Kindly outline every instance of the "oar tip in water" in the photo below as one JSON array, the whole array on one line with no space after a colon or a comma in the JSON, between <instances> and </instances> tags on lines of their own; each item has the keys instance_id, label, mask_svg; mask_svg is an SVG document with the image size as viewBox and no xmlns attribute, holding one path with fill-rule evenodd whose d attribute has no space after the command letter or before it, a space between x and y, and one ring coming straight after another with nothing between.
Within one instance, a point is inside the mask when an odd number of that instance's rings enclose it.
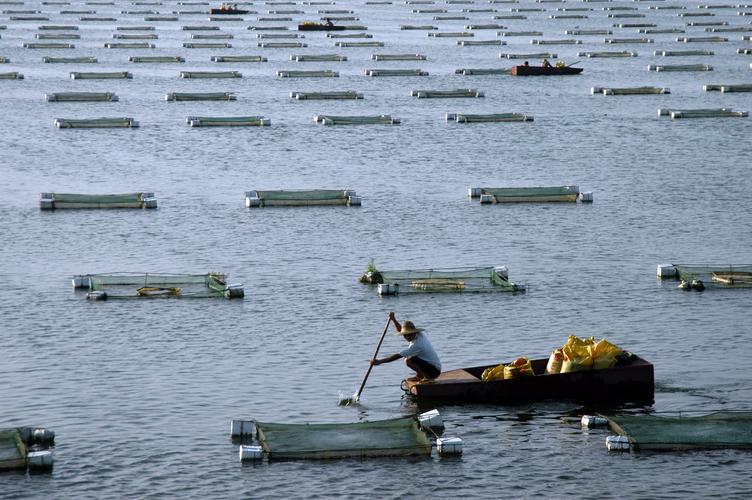
<instances>
[{"instance_id":1,"label":"oar tip in water","mask_svg":"<svg viewBox=\"0 0 752 500\"><path fill-rule=\"evenodd\" d=\"M350 395L345 395L340 392L339 399L339 406L351 406L357 404L359 400L359 397L357 393Z\"/></svg>"}]
</instances>

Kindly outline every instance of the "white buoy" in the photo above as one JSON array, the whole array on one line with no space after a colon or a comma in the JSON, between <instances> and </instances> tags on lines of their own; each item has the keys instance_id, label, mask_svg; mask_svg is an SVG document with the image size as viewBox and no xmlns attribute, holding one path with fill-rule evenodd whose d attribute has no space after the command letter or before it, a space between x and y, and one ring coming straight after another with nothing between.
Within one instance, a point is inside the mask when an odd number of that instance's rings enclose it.
<instances>
[{"instance_id":1,"label":"white buoy","mask_svg":"<svg viewBox=\"0 0 752 500\"><path fill-rule=\"evenodd\" d=\"M40 210L54 210L54 193L41 193L40 202Z\"/></svg>"},{"instance_id":2,"label":"white buoy","mask_svg":"<svg viewBox=\"0 0 752 500\"><path fill-rule=\"evenodd\" d=\"M45 450L43 451L35 451L27 453L27 463L30 468L35 469L45 469L53 467L54 459L53 452L49 450Z\"/></svg>"},{"instance_id":3,"label":"white buoy","mask_svg":"<svg viewBox=\"0 0 752 500\"><path fill-rule=\"evenodd\" d=\"M606 446L609 451L630 451L630 442L628 436L616 436L612 435L606 437Z\"/></svg>"},{"instance_id":4,"label":"white buoy","mask_svg":"<svg viewBox=\"0 0 752 500\"><path fill-rule=\"evenodd\" d=\"M227 285L224 291L224 294L227 299L240 298L244 298L244 289L242 283L235 283L233 284Z\"/></svg>"},{"instance_id":5,"label":"white buoy","mask_svg":"<svg viewBox=\"0 0 752 500\"><path fill-rule=\"evenodd\" d=\"M437 438L436 443L438 452L440 456L457 455L462 455L462 442L461 438L457 437L448 437L446 438Z\"/></svg>"},{"instance_id":6,"label":"white buoy","mask_svg":"<svg viewBox=\"0 0 752 500\"><path fill-rule=\"evenodd\" d=\"M423 413L418 416L418 420L421 428L426 429L443 429L444 425L443 420L438 410L434 409Z\"/></svg>"},{"instance_id":7,"label":"white buoy","mask_svg":"<svg viewBox=\"0 0 752 500\"><path fill-rule=\"evenodd\" d=\"M350 206L361 206L361 197L352 195L347 197L347 205Z\"/></svg>"},{"instance_id":8,"label":"white buoy","mask_svg":"<svg viewBox=\"0 0 752 500\"><path fill-rule=\"evenodd\" d=\"M657 267L657 277L664 279L667 278L675 278L677 275L677 270L675 266L671 264L658 264Z\"/></svg>"},{"instance_id":9,"label":"white buoy","mask_svg":"<svg viewBox=\"0 0 752 500\"><path fill-rule=\"evenodd\" d=\"M592 203L593 201L593 194L592 190L587 192L580 192L578 196L580 202L585 203Z\"/></svg>"},{"instance_id":10,"label":"white buoy","mask_svg":"<svg viewBox=\"0 0 752 500\"><path fill-rule=\"evenodd\" d=\"M239 458L241 462L246 461L257 461L263 459L263 450L261 446L251 446L241 445L239 448Z\"/></svg>"},{"instance_id":11,"label":"white buoy","mask_svg":"<svg viewBox=\"0 0 752 500\"><path fill-rule=\"evenodd\" d=\"M471 198L480 198L482 189L478 187L475 188L469 188L468 191L468 197Z\"/></svg>"},{"instance_id":12,"label":"white buoy","mask_svg":"<svg viewBox=\"0 0 752 500\"><path fill-rule=\"evenodd\" d=\"M230 429L232 438L233 437L251 436L255 433L255 428L254 424L252 420L242 419L232 419Z\"/></svg>"},{"instance_id":13,"label":"white buoy","mask_svg":"<svg viewBox=\"0 0 752 500\"><path fill-rule=\"evenodd\" d=\"M88 276L79 275L72 278L72 282L73 288L79 289L82 288L90 288L90 277Z\"/></svg>"},{"instance_id":14,"label":"white buoy","mask_svg":"<svg viewBox=\"0 0 752 500\"><path fill-rule=\"evenodd\" d=\"M399 284L396 283L392 284L386 284L382 283L378 285L378 293L380 296L395 295L399 295Z\"/></svg>"},{"instance_id":15,"label":"white buoy","mask_svg":"<svg viewBox=\"0 0 752 500\"><path fill-rule=\"evenodd\" d=\"M483 204L490 204L494 203L495 199L493 195L486 194L482 194L480 197L480 203Z\"/></svg>"},{"instance_id":16,"label":"white buoy","mask_svg":"<svg viewBox=\"0 0 752 500\"><path fill-rule=\"evenodd\" d=\"M592 428L597 427L602 427L608 425L608 419L599 416L589 415L583 415L581 419L581 423L582 427Z\"/></svg>"},{"instance_id":17,"label":"white buoy","mask_svg":"<svg viewBox=\"0 0 752 500\"><path fill-rule=\"evenodd\" d=\"M87 293L86 297L88 300L103 301L107 299L107 295L106 292L102 291L91 291Z\"/></svg>"},{"instance_id":18,"label":"white buoy","mask_svg":"<svg viewBox=\"0 0 752 500\"><path fill-rule=\"evenodd\" d=\"M495 271L496 275L506 280L508 280L508 270L507 266L495 266L494 269L494 273Z\"/></svg>"}]
</instances>

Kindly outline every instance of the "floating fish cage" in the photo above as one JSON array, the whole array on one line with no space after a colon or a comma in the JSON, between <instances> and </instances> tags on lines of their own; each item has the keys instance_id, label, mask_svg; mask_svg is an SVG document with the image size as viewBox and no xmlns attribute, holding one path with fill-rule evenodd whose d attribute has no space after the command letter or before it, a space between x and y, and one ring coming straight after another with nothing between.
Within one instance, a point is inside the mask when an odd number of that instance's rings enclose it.
<instances>
[{"instance_id":1,"label":"floating fish cage","mask_svg":"<svg viewBox=\"0 0 752 500\"><path fill-rule=\"evenodd\" d=\"M291 92L289 97L299 100L350 100L363 99L363 94L353 91L334 91L330 92Z\"/></svg>"},{"instance_id":2,"label":"floating fish cage","mask_svg":"<svg viewBox=\"0 0 752 500\"><path fill-rule=\"evenodd\" d=\"M261 48L304 48L308 46L306 43L298 42L261 42L256 45Z\"/></svg>"},{"instance_id":3,"label":"floating fish cage","mask_svg":"<svg viewBox=\"0 0 752 500\"><path fill-rule=\"evenodd\" d=\"M720 449L752 449L752 412L744 411L721 411L700 416L689 416L681 415L673 417L669 416L641 415L615 415L607 417L610 430L618 434L624 443L615 449L625 451L631 447L636 450L673 451Z\"/></svg>"},{"instance_id":4,"label":"floating fish cage","mask_svg":"<svg viewBox=\"0 0 752 500\"><path fill-rule=\"evenodd\" d=\"M227 33L218 33L214 34L192 34L191 39L199 40L204 39L202 40L225 39L234 39L234 35Z\"/></svg>"},{"instance_id":5,"label":"floating fish cage","mask_svg":"<svg viewBox=\"0 0 752 500\"><path fill-rule=\"evenodd\" d=\"M358 279L362 283L378 286L378 294L382 296L410 293L456 293L487 292L521 292L527 290L524 285L508 281L508 270L506 266L408 270L380 271L370 264L368 270Z\"/></svg>"},{"instance_id":6,"label":"floating fish cage","mask_svg":"<svg viewBox=\"0 0 752 500\"><path fill-rule=\"evenodd\" d=\"M195 49L221 49L232 48L232 45L229 43L203 43L199 42L195 43L190 42L186 42L182 44L184 48Z\"/></svg>"},{"instance_id":7,"label":"floating fish cage","mask_svg":"<svg viewBox=\"0 0 752 500\"><path fill-rule=\"evenodd\" d=\"M219 31L221 27L208 25L202 26L198 25L200 26L193 25L195 26L188 25L190 26L183 26L182 25L181 30L186 31Z\"/></svg>"},{"instance_id":8,"label":"floating fish cage","mask_svg":"<svg viewBox=\"0 0 752 500\"><path fill-rule=\"evenodd\" d=\"M36 33L35 38L39 40L52 40L79 39L81 38L79 34L62 33L56 34L50 33L52 34L46 34L42 33L37 35Z\"/></svg>"},{"instance_id":9,"label":"floating fish cage","mask_svg":"<svg viewBox=\"0 0 752 500\"><path fill-rule=\"evenodd\" d=\"M232 93L228 92L218 92L216 93L170 93L165 95L165 100L168 101L234 101L238 98Z\"/></svg>"},{"instance_id":10,"label":"floating fish cage","mask_svg":"<svg viewBox=\"0 0 752 500\"><path fill-rule=\"evenodd\" d=\"M200 71L181 71L180 74L180 78L187 79L197 79L220 78L242 78L242 74L237 71L211 72Z\"/></svg>"},{"instance_id":11,"label":"floating fish cage","mask_svg":"<svg viewBox=\"0 0 752 500\"><path fill-rule=\"evenodd\" d=\"M136 63L185 63L185 58L178 56L130 56L128 59L129 62Z\"/></svg>"},{"instance_id":12,"label":"floating fish cage","mask_svg":"<svg viewBox=\"0 0 752 500\"><path fill-rule=\"evenodd\" d=\"M351 48L358 47L383 47L385 43L376 41L372 41L370 42L335 42L335 46L340 47L346 48L347 47Z\"/></svg>"},{"instance_id":13,"label":"floating fish cage","mask_svg":"<svg viewBox=\"0 0 752 500\"><path fill-rule=\"evenodd\" d=\"M542 36L544 32L536 31L501 31L497 32L497 36L507 37L522 36Z\"/></svg>"},{"instance_id":14,"label":"floating fish cage","mask_svg":"<svg viewBox=\"0 0 752 500\"><path fill-rule=\"evenodd\" d=\"M709 36L705 37L680 37L676 38L677 42L689 43L696 42L700 43L719 42L728 42L729 40L728 38L716 36Z\"/></svg>"},{"instance_id":15,"label":"floating fish cage","mask_svg":"<svg viewBox=\"0 0 752 500\"><path fill-rule=\"evenodd\" d=\"M593 202L593 192L581 192L578 186L574 185L568 186L538 187L483 188L469 188L468 193L470 198L479 198L481 204L510 203L533 202Z\"/></svg>"},{"instance_id":16,"label":"floating fish cage","mask_svg":"<svg viewBox=\"0 0 752 500\"><path fill-rule=\"evenodd\" d=\"M41 25L37 27L37 29L43 31L47 30L50 31L78 31L80 27L71 25Z\"/></svg>"},{"instance_id":17,"label":"floating fish cage","mask_svg":"<svg viewBox=\"0 0 752 500\"><path fill-rule=\"evenodd\" d=\"M90 300L163 298L224 298L231 299L244 297L244 289L242 284L227 284L227 274L213 272L205 274L128 273L96 274L79 275L73 278L73 288L84 288L89 289L86 298Z\"/></svg>"},{"instance_id":18,"label":"floating fish cage","mask_svg":"<svg viewBox=\"0 0 752 500\"><path fill-rule=\"evenodd\" d=\"M59 118L55 119L53 123L55 127L60 128L135 128L139 127L139 123L135 119L128 117L117 117L113 118L102 118L80 119L71 119Z\"/></svg>"},{"instance_id":19,"label":"floating fish cage","mask_svg":"<svg viewBox=\"0 0 752 500\"><path fill-rule=\"evenodd\" d=\"M608 44L621 44L642 43L654 43L654 40L649 38L608 38L603 41Z\"/></svg>"},{"instance_id":20,"label":"floating fish cage","mask_svg":"<svg viewBox=\"0 0 752 500\"><path fill-rule=\"evenodd\" d=\"M211 56L210 60L213 62L224 63L230 63L253 62L266 62L269 60L265 57L261 56L249 55L246 56L240 55L236 56Z\"/></svg>"},{"instance_id":21,"label":"floating fish cage","mask_svg":"<svg viewBox=\"0 0 752 500\"><path fill-rule=\"evenodd\" d=\"M549 52L541 52L539 53L524 53L518 54L504 53L500 53L498 58L505 59L554 59L558 58L558 54Z\"/></svg>"},{"instance_id":22,"label":"floating fish cage","mask_svg":"<svg viewBox=\"0 0 752 500\"><path fill-rule=\"evenodd\" d=\"M54 443L55 433L44 428L22 427L18 428L0 429L0 471L21 470L47 471L52 468L54 461Z\"/></svg>"},{"instance_id":23,"label":"floating fish cage","mask_svg":"<svg viewBox=\"0 0 752 500\"><path fill-rule=\"evenodd\" d=\"M582 40L569 39L545 40L541 39L534 39L529 43L536 45L577 45L582 44Z\"/></svg>"},{"instance_id":24,"label":"floating fish cage","mask_svg":"<svg viewBox=\"0 0 752 500\"><path fill-rule=\"evenodd\" d=\"M714 55L714 51L702 50L688 50L684 51L654 51L654 55L659 56L668 57L701 56L710 56Z\"/></svg>"},{"instance_id":25,"label":"floating fish cage","mask_svg":"<svg viewBox=\"0 0 752 500\"><path fill-rule=\"evenodd\" d=\"M373 35L365 33L349 33L345 34L341 33L327 33L326 38L346 39L344 38L351 39L369 39L373 38Z\"/></svg>"},{"instance_id":26,"label":"floating fish cage","mask_svg":"<svg viewBox=\"0 0 752 500\"><path fill-rule=\"evenodd\" d=\"M305 38L305 35L301 35L296 33L269 34L268 34L258 34L255 36L259 39L294 39Z\"/></svg>"},{"instance_id":27,"label":"floating fish cage","mask_svg":"<svg viewBox=\"0 0 752 500\"><path fill-rule=\"evenodd\" d=\"M705 288L709 287L714 288L752 288L752 265L706 265L684 264L661 264L657 266L657 276L661 279L673 279L690 284L699 280Z\"/></svg>"},{"instance_id":28,"label":"floating fish cage","mask_svg":"<svg viewBox=\"0 0 752 500\"><path fill-rule=\"evenodd\" d=\"M45 100L48 102L115 102L119 100L116 94L108 92L101 93L89 92L62 92L60 93L55 93L45 94Z\"/></svg>"},{"instance_id":29,"label":"floating fish cage","mask_svg":"<svg viewBox=\"0 0 752 500\"><path fill-rule=\"evenodd\" d=\"M479 98L484 97L484 93L475 89L454 89L452 90L413 90L409 93L412 97L423 98Z\"/></svg>"},{"instance_id":30,"label":"floating fish cage","mask_svg":"<svg viewBox=\"0 0 752 500\"><path fill-rule=\"evenodd\" d=\"M7 72L5 73L0 73L0 80L20 80L24 79L24 75L18 72Z\"/></svg>"},{"instance_id":31,"label":"floating fish cage","mask_svg":"<svg viewBox=\"0 0 752 500\"><path fill-rule=\"evenodd\" d=\"M72 80L93 79L132 79L133 75L129 72L71 72L69 76Z\"/></svg>"},{"instance_id":32,"label":"floating fish cage","mask_svg":"<svg viewBox=\"0 0 752 500\"><path fill-rule=\"evenodd\" d=\"M43 63L49 63L72 64L93 64L99 61L94 57L72 57L68 58L64 57L43 57L42 60Z\"/></svg>"},{"instance_id":33,"label":"floating fish cage","mask_svg":"<svg viewBox=\"0 0 752 500\"><path fill-rule=\"evenodd\" d=\"M195 116L186 118L186 123L192 127L246 127L251 126L262 127L271 126L271 120L260 116L219 117L197 117Z\"/></svg>"},{"instance_id":34,"label":"floating fish cage","mask_svg":"<svg viewBox=\"0 0 752 500\"><path fill-rule=\"evenodd\" d=\"M400 30L438 30L438 27L431 25L400 25Z\"/></svg>"},{"instance_id":35,"label":"floating fish cage","mask_svg":"<svg viewBox=\"0 0 752 500\"><path fill-rule=\"evenodd\" d=\"M22 46L23 48L34 49L74 49L76 45L69 43L23 43Z\"/></svg>"},{"instance_id":36,"label":"floating fish cage","mask_svg":"<svg viewBox=\"0 0 752 500\"><path fill-rule=\"evenodd\" d=\"M261 460L265 454L270 460L327 459L381 457L431 456L432 442L422 429L416 417L402 417L393 419L352 423L286 424L254 421L254 427L259 446L240 446L240 460Z\"/></svg>"},{"instance_id":37,"label":"floating fish cage","mask_svg":"<svg viewBox=\"0 0 752 500\"><path fill-rule=\"evenodd\" d=\"M154 40L158 39L158 35L153 33L133 34L121 34L113 34L112 37L113 39L124 40Z\"/></svg>"},{"instance_id":38,"label":"floating fish cage","mask_svg":"<svg viewBox=\"0 0 752 500\"><path fill-rule=\"evenodd\" d=\"M749 112L745 111L735 111L729 108L691 109L680 109L658 108L658 116L668 116L672 119L695 118L714 118L747 117Z\"/></svg>"},{"instance_id":39,"label":"floating fish cage","mask_svg":"<svg viewBox=\"0 0 752 500\"><path fill-rule=\"evenodd\" d=\"M752 84L738 84L736 85L721 85L719 89L720 93L743 92L752 92Z\"/></svg>"},{"instance_id":40,"label":"floating fish cage","mask_svg":"<svg viewBox=\"0 0 752 500\"><path fill-rule=\"evenodd\" d=\"M328 78L339 77L339 72L328 70L277 70L276 75L281 78Z\"/></svg>"},{"instance_id":41,"label":"floating fish cage","mask_svg":"<svg viewBox=\"0 0 752 500\"><path fill-rule=\"evenodd\" d=\"M461 68L456 70L455 69L455 73L465 76L472 75L511 75L511 69L507 68Z\"/></svg>"},{"instance_id":42,"label":"floating fish cage","mask_svg":"<svg viewBox=\"0 0 752 500\"><path fill-rule=\"evenodd\" d=\"M103 44L103 48L116 49L154 49L156 46L153 44L147 42L141 43L130 43L122 42L124 43L112 42L108 42Z\"/></svg>"},{"instance_id":43,"label":"floating fish cage","mask_svg":"<svg viewBox=\"0 0 752 500\"><path fill-rule=\"evenodd\" d=\"M506 45L506 42L499 40L488 40L466 41L458 41L456 45L465 46L499 46Z\"/></svg>"},{"instance_id":44,"label":"floating fish cage","mask_svg":"<svg viewBox=\"0 0 752 500\"><path fill-rule=\"evenodd\" d=\"M714 70L713 66L704 64L688 64L684 65L648 65L648 71L667 72L701 72L712 71Z\"/></svg>"},{"instance_id":45,"label":"floating fish cage","mask_svg":"<svg viewBox=\"0 0 752 500\"><path fill-rule=\"evenodd\" d=\"M593 30L581 30L565 30L565 34L572 35L610 35L614 33L610 30L601 30L597 29Z\"/></svg>"},{"instance_id":46,"label":"floating fish cage","mask_svg":"<svg viewBox=\"0 0 752 500\"><path fill-rule=\"evenodd\" d=\"M427 35L428 37L443 38L472 37L474 37L474 33L466 32L439 32L437 33L428 33Z\"/></svg>"},{"instance_id":47,"label":"floating fish cage","mask_svg":"<svg viewBox=\"0 0 752 500\"><path fill-rule=\"evenodd\" d=\"M678 34L685 33L685 30L680 28L657 28L653 29L649 28L647 29L639 29L637 33L646 34Z\"/></svg>"},{"instance_id":48,"label":"floating fish cage","mask_svg":"<svg viewBox=\"0 0 752 500\"><path fill-rule=\"evenodd\" d=\"M366 125L370 124L385 125L396 125L400 124L400 119L391 117L391 115L359 116L314 115L314 121L323 125Z\"/></svg>"},{"instance_id":49,"label":"floating fish cage","mask_svg":"<svg viewBox=\"0 0 752 500\"><path fill-rule=\"evenodd\" d=\"M67 209L100 209L123 208L152 209L157 208L157 200L153 193L141 192L136 193L116 194L103 194L99 195L89 194L57 193L41 193L40 200L40 209L44 210Z\"/></svg>"},{"instance_id":50,"label":"floating fish cage","mask_svg":"<svg viewBox=\"0 0 752 500\"><path fill-rule=\"evenodd\" d=\"M347 189L342 190L320 189L312 190L285 190L249 191L245 193L245 204L247 208L259 208L277 206L302 206L325 205L361 206L361 198L357 196L355 191Z\"/></svg>"},{"instance_id":51,"label":"floating fish cage","mask_svg":"<svg viewBox=\"0 0 752 500\"><path fill-rule=\"evenodd\" d=\"M346 56L334 54L322 54L320 55L291 55L290 58L291 61L302 62L315 62L330 61L341 62L349 60Z\"/></svg>"},{"instance_id":52,"label":"floating fish cage","mask_svg":"<svg viewBox=\"0 0 752 500\"><path fill-rule=\"evenodd\" d=\"M670 88L654 87L647 87L630 87L620 88L598 87L591 87L591 94L614 95L647 95L666 94L670 94Z\"/></svg>"},{"instance_id":53,"label":"floating fish cage","mask_svg":"<svg viewBox=\"0 0 752 500\"><path fill-rule=\"evenodd\" d=\"M603 51L599 52L577 52L578 57L597 58L608 58L631 57L637 57L639 53L631 51Z\"/></svg>"},{"instance_id":54,"label":"floating fish cage","mask_svg":"<svg viewBox=\"0 0 752 500\"><path fill-rule=\"evenodd\" d=\"M487 123L510 122L530 122L535 121L533 117L528 115L513 113L485 114L472 114L446 113L446 122L467 123Z\"/></svg>"}]
</instances>

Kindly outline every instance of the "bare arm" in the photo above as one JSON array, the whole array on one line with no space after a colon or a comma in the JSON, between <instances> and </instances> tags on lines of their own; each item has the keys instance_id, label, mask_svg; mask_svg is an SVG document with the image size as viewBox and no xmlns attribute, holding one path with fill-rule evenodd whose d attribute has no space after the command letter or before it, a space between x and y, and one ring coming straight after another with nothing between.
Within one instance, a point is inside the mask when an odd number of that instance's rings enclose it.
<instances>
[{"instance_id":1,"label":"bare arm","mask_svg":"<svg viewBox=\"0 0 752 500\"><path fill-rule=\"evenodd\" d=\"M401 332L402 327L400 323L396 320L396 316L394 312L390 312L389 315L389 319L393 322L397 332Z\"/></svg>"},{"instance_id":2,"label":"bare arm","mask_svg":"<svg viewBox=\"0 0 752 500\"><path fill-rule=\"evenodd\" d=\"M378 365L395 361L403 357L398 353L394 354L380 359L376 359L371 362L372 365Z\"/></svg>"}]
</instances>

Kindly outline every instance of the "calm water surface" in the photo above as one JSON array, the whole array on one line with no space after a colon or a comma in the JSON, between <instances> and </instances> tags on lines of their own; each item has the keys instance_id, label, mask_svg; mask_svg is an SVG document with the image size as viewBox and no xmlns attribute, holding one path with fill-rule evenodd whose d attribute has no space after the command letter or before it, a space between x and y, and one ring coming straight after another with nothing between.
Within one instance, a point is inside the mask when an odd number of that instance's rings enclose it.
<instances>
[{"instance_id":1,"label":"calm water surface","mask_svg":"<svg viewBox=\"0 0 752 500\"><path fill-rule=\"evenodd\" d=\"M647 9L656 2L486 4L375 5L340 0L335 6L255 4L244 22L208 22L205 15L182 15L177 22L148 22L120 10L204 10L208 6L150 5L117 2L113 5L2 4L2 10L41 10L51 21L13 21L0 14L0 55L12 60L0 72L20 71L26 79L0 82L0 231L0 271L1 427L43 425L57 432L55 471L47 475L0 474L0 496L42 498L429 496L436 497L749 497L752 454L736 451L608 454L603 430L585 430L561 420L586 411L574 403L553 402L516 406L441 406L448 432L465 440L460 459L391 459L240 464L227 428L233 416L283 422L352 422L413 414L421 409L398 389L407 370L400 362L375 368L357 408L337 407L338 394L356 390L390 309L426 329L447 368L506 361L521 356L544 357L570 334L603 337L652 361L656 368L655 412L704 412L750 408L750 293L742 289L685 293L654 278L657 262L749 263L752 126L748 118L674 121L656 116L657 107L752 109L750 94L703 93L703 84L751 83L750 58L735 51L751 44L738 33L709 33L685 23L722 20L733 26L750 26L737 9L709 9L713 17L679 17L677 13L701 11L687 1L685 11ZM68 284L73 274L125 271L202 273L219 269L246 286L246 300L168 300L89 303ZM511 279L528 284L528 294L432 295L383 298L355 281L372 257L381 269L508 265ZM306 34L307 49L261 49L250 26L269 9L305 9L295 20L316 19L320 8L352 8L384 48L338 48L322 33ZM595 193L593 205L481 206L464 198L468 187L576 184ZM353 188L364 198L362 208L244 209L246 189ZM113 193L154 190L161 206L157 211L38 211L39 192ZM550 79L455 75L455 69L511 66L497 54L550 51L584 68L582 76ZM445 32L466 31L464 25L502 23L512 31L543 30L542 37L496 37L496 30L475 30L475 39L503 39L508 46L460 47L454 38L430 38L425 31L400 31L399 24L433 24ZM159 36L154 50L103 49L118 25L154 25ZM24 49L42 23L80 26L73 50ZM272 120L272 128L190 129L183 120L191 116L264 115ZM132 115L142 126L133 130L57 130L52 119ZM232 50L183 49L191 34L180 26L216 24L235 36ZM317 114L390 114L403 120L401 126L321 127L311 120ZM444 121L445 112L533 114L533 123L455 125ZM112 91L121 98L118 103L46 103L43 94L64 91ZM669 86L671 95L624 97L591 96L591 86ZM357 90L366 96L360 101L293 101L289 91ZM167 103L165 93L235 91L236 102ZM478 88L484 99L414 99L410 89ZM614 30L613 37L652 37L653 44L607 45L603 36L565 36L573 27ZM180 80L180 70L239 70L243 79ZM278 79L276 69L339 70L337 79ZM640 22L687 29L685 34L644 35L612 24ZM368 78L364 68L422 68L430 77ZM133 80L70 80L69 71L132 71ZM714 72L649 73L648 64L712 64ZM269 57L266 63L216 64L210 55L257 54ZM183 55L184 64L132 64L130 55ZM347 54L348 62L296 63L290 54ZM577 51L636 50L638 58L582 59ZM372 62L373 53L422 53L428 61ZM46 56L97 56L99 64L42 64ZM645 18L608 18L603 6L636 6ZM592 7L583 20L548 19L559 8ZM714 50L710 57L656 57L653 50ZM85 22L59 11L93 10L118 22ZM439 21L412 9L443 8L469 20ZM547 8L522 20L492 20L514 8ZM727 36L727 43L676 43L676 36ZM583 45L531 45L530 39L579 38ZM388 335L383 353L400 350L401 339ZM496 8L497 13L459 13L464 8Z\"/></svg>"}]
</instances>

